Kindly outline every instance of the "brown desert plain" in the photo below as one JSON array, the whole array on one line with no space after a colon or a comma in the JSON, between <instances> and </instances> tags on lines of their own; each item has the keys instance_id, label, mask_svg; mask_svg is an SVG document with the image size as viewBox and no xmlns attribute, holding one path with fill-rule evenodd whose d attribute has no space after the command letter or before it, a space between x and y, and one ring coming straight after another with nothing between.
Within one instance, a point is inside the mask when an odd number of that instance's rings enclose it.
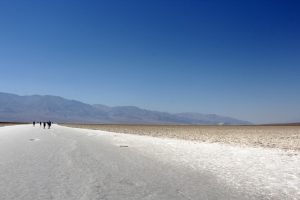
<instances>
[{"instance_id":1,"label":"brown desert plain","mask_svg":"<svg viewBox=\"0 0 300 200\"><path fill-rule=\"evenodd\" d=\"M62 124L65 126L76 128L80 128L98 130L128 134L149 135L147 136L161 137L174 138L204 142L215 143L221 143L234 145L270 148L279 148L285 150L293 150L300 151L300 125L260 125L238 126L216 126L194 125L106 125L84 124Z\"/></svg>"},{"instance_id":2,"label":"brown desert plain","mask_svg":"<svg viewBox=\"0 0 300 200\"><path fill-rule=\"evenodd\" d=\"M24 123L10 122L0 122L0 127L6 126L10 126L15 125L26 124Z\"/></svg>"}]
</instances>

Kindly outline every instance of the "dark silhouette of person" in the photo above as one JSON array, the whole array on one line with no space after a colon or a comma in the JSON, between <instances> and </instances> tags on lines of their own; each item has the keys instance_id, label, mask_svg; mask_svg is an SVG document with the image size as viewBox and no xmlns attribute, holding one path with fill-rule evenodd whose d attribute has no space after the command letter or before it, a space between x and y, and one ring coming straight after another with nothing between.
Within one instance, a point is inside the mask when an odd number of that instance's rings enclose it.
<instances>
[{"instance_id":1,"label":"dark silhouette of person","mask_svg":"<svg viewBox=\"0 0 300 200\"><path fill-rule=\"evenodd\" d=\"M33 121L33 125L35 128L35 123L37 122Z\"/></svg>"},{"instance_id":2,"label":"dark silhouette of person","mask_svg":"<svg viewBox=\"0 0 300 200\"><path fill-rule=\"evenodd\" d=\"M40 122L40 127L42 124L42 122Z\"/></svg>"},{"instance_id":3,"label":"dark silhouette of person","mask_svg":"<svg viewBox=\"0 0 300 200\"><path fill-rule=\"evenodd\" d=\"M47 122L48 128L49 130L51 126L51 121L49 121Z\"/></svg>"},{"instance_id":4,"label":"dark silhouette of person","mask_svg":"<svg viewBox=\"0 0 300 200\"><path fill-rule=\"evenodd\" d=\"M46 124L46 122L43 122L43 126L45 130Z\"/></svg>"}]
</instances>

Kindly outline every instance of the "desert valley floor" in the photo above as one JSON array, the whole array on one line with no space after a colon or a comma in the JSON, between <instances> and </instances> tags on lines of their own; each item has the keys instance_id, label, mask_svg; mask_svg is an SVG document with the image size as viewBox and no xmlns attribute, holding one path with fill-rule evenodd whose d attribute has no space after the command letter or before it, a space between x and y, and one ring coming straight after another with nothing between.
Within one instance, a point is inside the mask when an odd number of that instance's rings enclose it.
<instances>
[{"instance_id":1,"label":"desert valley floor","mask_svg":"<svg viewBox=\"0 0 300 200\"><path fill-rule=\"evenodd\" d=\"M44 129L38 126L26 125L0 127L0 189L1 199L7 200L20 199L103 199L112 200L125 199L136 200L147 199L179 199L195 200L204 199L297 199L300 195L300 167L299 142L299 127L277 128L272 127L256 130L255 139L251 139L252 130L246 130L245 139L237 133L232 135L232 128L220 127L214 131L209 126L203 132L203 136L196 132L190 136L178 136L181 129L176 128L177 132L170 128L162 134L162 131L152 130L142 131L134 130L141 135L131 134L123 128L124 135L120 130L113 129L93 130L66 127L55 125L50 129ZM267 137L274 137L267 146L263 138ZM236 127L236 132L241 131L242 127ZM154 137L150 135L162 135L162 137ZM292 141L283 145L283 141ZM270 135L263 137L264 133ZM220 136L222 132L226 136ZM257 145L252 141L258 141Z\"/></svg>"}]
</instances>

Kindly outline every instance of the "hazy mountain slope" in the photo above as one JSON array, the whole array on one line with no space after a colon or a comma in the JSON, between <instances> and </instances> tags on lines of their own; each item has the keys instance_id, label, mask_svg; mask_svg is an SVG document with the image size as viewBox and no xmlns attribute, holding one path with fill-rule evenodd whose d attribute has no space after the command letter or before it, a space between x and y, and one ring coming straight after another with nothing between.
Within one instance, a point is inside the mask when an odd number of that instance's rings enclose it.
<instances>
[{"instance_id":1,"label":"hazy mountain slope","mask_svg":"<svg viewBox=\"0 0 300 200\"><path fill-rule=\"evenodd\" d=\"M153 124L234 124L249 124L246 122L228 117L224 117L216 115L207 115L196 113L188 113L172 114L165 112L151 111L132 106L125 106L111 107L99 104L93 105L86 104L78 101L65 99L57 96L52 96L48 95L44 96L39 95L25 96L13 95L15 94L0 93L0 121L25 121L42 120L40 121L50 120L59 122L96 123L110 123Z\"/></svg>"},{"instance_id":2,"label":"hazy mountain slope","mask_svg":"<svg viewBox=\"0 0 300 200\"><path fill-rule=\"evenodd\" d=\"M72 100L67 100L60 97L52 96L41 96L37 95L31 96L22 96L0 93L0 120L15 121L21 121L44 120L48 120L68 122L96 122L100 120L104 121L107 120L107 114L96 109L93 106L76 101Z\"/></svg>"}]
</instances>

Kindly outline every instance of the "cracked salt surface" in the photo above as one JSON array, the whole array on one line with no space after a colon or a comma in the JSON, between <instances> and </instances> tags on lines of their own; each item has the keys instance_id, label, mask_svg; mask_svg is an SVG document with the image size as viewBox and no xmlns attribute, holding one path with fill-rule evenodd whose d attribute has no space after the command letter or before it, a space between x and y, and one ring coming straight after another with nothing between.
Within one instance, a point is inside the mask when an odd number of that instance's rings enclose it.
<instances>
[{"instance_id":1,"label":"cracked salt surface","mask_svg":"<svg viewBox=\"0 0 300 200\"><path fill-rule=\"evenodd\" d=\"M272 149L241 147L212 143L204 143L184 140L155 138L154 137L112 133L108 132L66 128L54 124L53 129L45 131L28 125L0 128L0 188L1 200L26 199L66 199L104 199L111 200L126 199L137 200L146 199L150 200L163 199L191 199L195 200L202 199L236 199L240 200L253 199L271 199L282 200L299 199L300 193L300 157L298 151L285 151L277 149ZM31 143L29 139L42 139L38 142ZM126 145L130 148L120 148L120 145Z\"/></svg>"},{"instance_id":2,"label":"cracked salt surface","mask_svg":"<svg viewBox=\"0 0 300 200\"><path fill-rule=\"evenodd\" d=\"M249 194L256 194L265 196L271 199L300 199L300 157L297 151L285 151L278 149L274 149L247 147L230 146L225 144L197 142L184 140L163 138L156 138L148 136L140 136L128 134L115 134L115 142L122 142L127 144L136 151L164 162L187 167L197 171L208 171L214 174L216 177L237 189L245 192ZM112 134L108 132L99 131L103 134Z\"/></svg>"}]
</instances>

